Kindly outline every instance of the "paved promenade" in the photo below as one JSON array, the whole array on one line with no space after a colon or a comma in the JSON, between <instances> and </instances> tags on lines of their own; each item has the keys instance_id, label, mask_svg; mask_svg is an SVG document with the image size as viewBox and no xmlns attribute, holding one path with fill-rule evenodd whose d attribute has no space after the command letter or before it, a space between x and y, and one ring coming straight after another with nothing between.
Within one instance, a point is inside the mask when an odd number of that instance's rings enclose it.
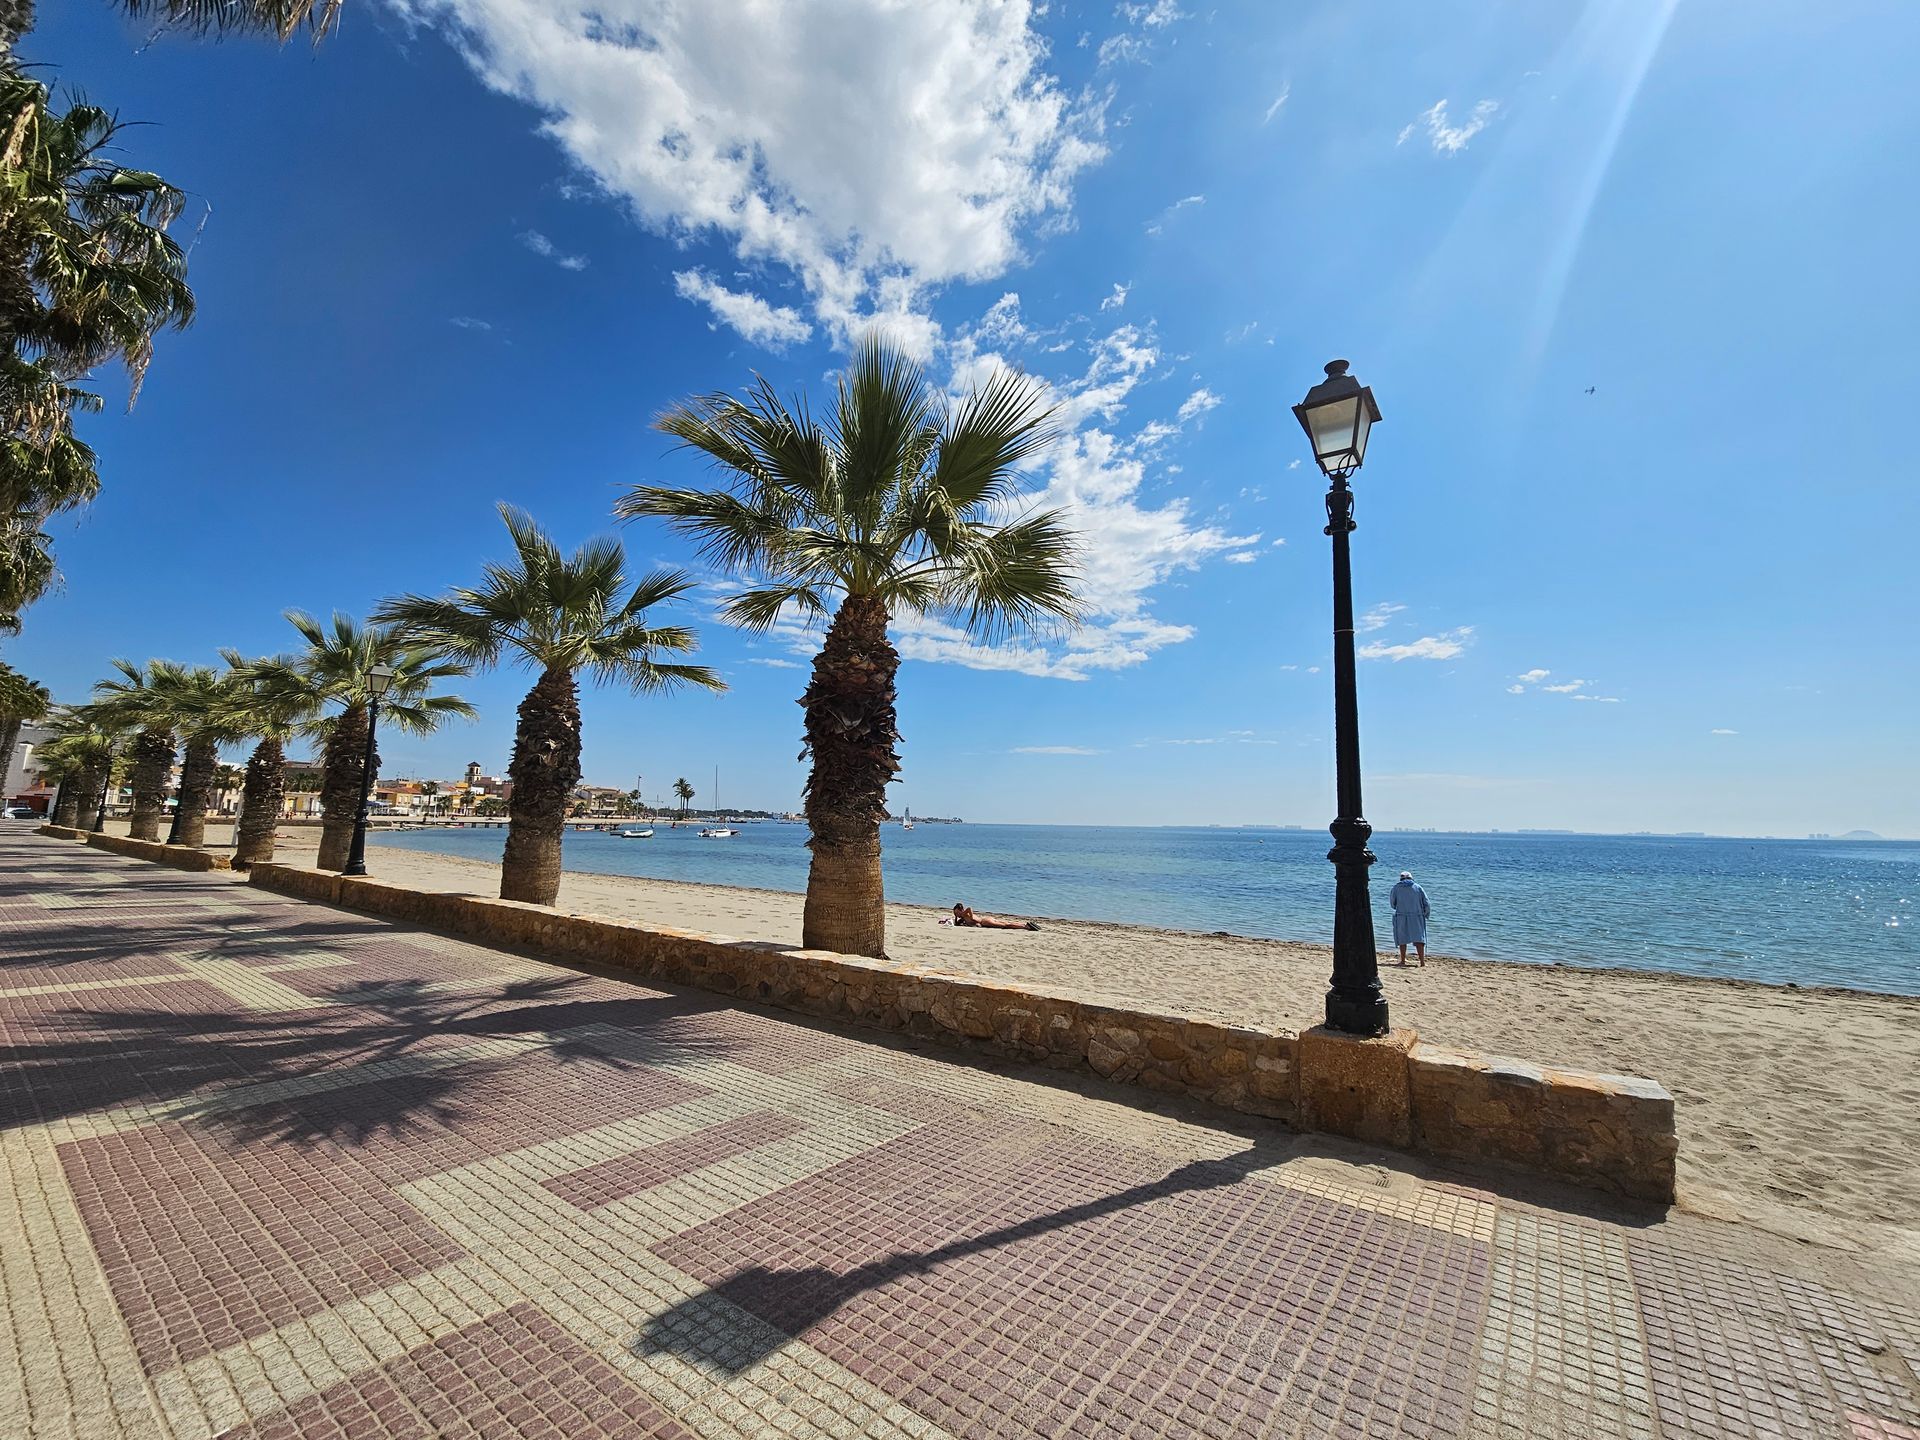
<instances>
[{"instance_id":1,"label":"paved promenade","mask_svg":"<svg viewBox=\"0 0 1920 1440\"><path fill-rule=\"evenodd\" d=\"M869 1437L1540 1437L1769 1436L1920 1440L1920 1307L1909 1272L1686 1216L1643 1215L1417 1172L1406 1158L1144 1105L1115 1090L969 1066L684 994L583 974L35 836L22 825L0 831L0 1439L304 1437Z\"/></svg>"}]
</instances>

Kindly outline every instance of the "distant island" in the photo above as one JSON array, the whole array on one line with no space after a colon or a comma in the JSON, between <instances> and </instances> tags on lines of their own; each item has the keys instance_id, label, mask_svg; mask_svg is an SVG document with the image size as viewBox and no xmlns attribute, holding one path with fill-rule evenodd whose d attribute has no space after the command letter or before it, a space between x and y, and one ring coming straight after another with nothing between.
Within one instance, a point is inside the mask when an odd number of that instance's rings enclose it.
<instances>
[{"instance_id":1,"label":"distant island","mask_svg":"<svg viewBox=\"0 0 1920 1440\"><path fill-rule=\"evenodd\" d=\"M1821 833L1810 834L1808 838L1815 840L1865 841L1881 841L1886 838L1872 830L1856 829L1837 835L1832 835Z\"/></svg>"}]
</instances>

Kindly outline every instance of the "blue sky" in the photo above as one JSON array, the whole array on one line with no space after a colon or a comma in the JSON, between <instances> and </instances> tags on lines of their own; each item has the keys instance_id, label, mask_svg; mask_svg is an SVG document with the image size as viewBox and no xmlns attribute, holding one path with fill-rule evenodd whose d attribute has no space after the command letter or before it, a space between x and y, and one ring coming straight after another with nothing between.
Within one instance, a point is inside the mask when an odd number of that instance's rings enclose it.
<instances>
[{"instance_id":1,"label":"blue sky","mask_svg":"<svg viewBox=\"0 0 1920 1440\"><path fill-rule=\"evenodd\" d=\"M602 530L624 486L701 477L647 422L675 398L768 377L817 392L861 327L884 323L950 384L1013 363L1055 385L1074 433L1033 479L1087 536L1092 623L1081 635L990 654L927 625L903 628L904 797L916 811L1015 821L1323 823L1331 811L1328 567L1319 482L1287 409L1337 354L1374 388L1384 416L1355 489L1367 810L1376 825L1920 834L1914 762L1916 489L1912 479L1917 197L1904 158L1920 152L1919 13L1895 3L1778 7L1739 0L1336 4L898 0L599 4L589 25L577 0L350 0L342 33L322 48L154 37L94 0L49 5L28 54L132 120L125 158L188 187L198 323L164 339L138 408L86 422L106 479L102 500L60 538L66 590L35 608L6 658L77 699L114 654L212 661L217 645L264 653L289 645L284 607L363 612L386 594L468 581L504 541L493 502L522 503L568 544ZM727 696L586 699L587 778L662 792L681 773L737 804L797 805L802 639L744 637L706 618L716 587L695 612ZM428 741L391 740L387 773L503 771L525 675L511 669L464 684L483 718ZM666 534L625 527L636 565L690 559Z\"/></svg>"}]
</instances>

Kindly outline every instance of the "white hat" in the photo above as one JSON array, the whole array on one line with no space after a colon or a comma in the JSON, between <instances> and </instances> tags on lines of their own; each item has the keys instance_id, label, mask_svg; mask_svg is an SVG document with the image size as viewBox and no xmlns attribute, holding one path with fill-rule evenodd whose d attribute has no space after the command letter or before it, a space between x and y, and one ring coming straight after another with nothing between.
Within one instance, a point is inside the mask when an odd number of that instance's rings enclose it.
<instances>
[{"instance_id":1,"label":"white hat","mask_svg":"<svg viewBox=\"0 0 1920 1440\"><path fill-rule=\"evenodd\" d=\"M1413 878L1411 872L1402 870L1399 877L1402 880L1410 880Z\"/></svg>"}]
</instances>

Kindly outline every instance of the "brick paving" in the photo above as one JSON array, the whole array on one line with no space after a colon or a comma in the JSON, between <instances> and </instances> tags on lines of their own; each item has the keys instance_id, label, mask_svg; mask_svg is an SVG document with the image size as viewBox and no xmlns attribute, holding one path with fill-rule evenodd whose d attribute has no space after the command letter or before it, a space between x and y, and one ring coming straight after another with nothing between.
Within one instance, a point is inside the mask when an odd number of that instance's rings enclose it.
<instances>
[{"instance_id":1,"label":"brick paving","mask_svg":"<svg viewBox=\"0 0 1920 1440\"><path fill-rule=\"evenodd\" d=\"M1415 1168L1406 1157L1255 1127L1010 1067L970 1066L686 994L558 967L29 835L0 830L0 1438L374 1440L378 1437L814 1437L933 1440L1003 1437L1812 1437L1920 1440L1920 1307L1913 1272L1686 1216L1611 1211L1588 1200Z\"/></svg>"}]
</instances>

